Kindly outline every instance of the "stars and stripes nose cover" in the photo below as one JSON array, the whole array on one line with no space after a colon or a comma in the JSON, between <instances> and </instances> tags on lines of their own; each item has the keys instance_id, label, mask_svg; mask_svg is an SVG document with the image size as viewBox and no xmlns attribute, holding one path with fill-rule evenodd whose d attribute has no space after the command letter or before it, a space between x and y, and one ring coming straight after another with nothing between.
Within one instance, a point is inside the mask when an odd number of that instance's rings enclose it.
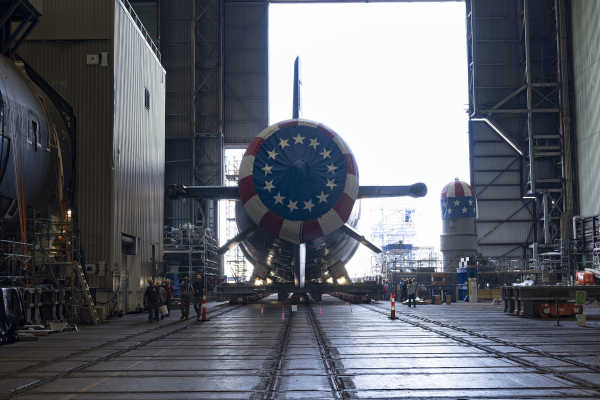
<instances>
[{"instance_id":1,"label":"stars and stripes nose cover","mask_svg":"<svg viewBox=\"0 0 600 400\"><path fill-rule=\"evenodd\" d=\"M332 232L340 227L348 220L358 193L358 172L355 160L347 145L335 132L321 124L306 120L289 120L272 125L261 132L248 147L240 167L239 184L240 196L246 212L251 219L264 230L277 237L293 243L307 242Z\"/></svg>"},{"instance_id":2,"label":"stars and stripes nose cover","mask_svg":"<svg viewBox=\"0 0 600 400\"><path fill-rule=\"evenodd\" d=\"M476 199L471 187L467 183L457 180L454 182L450 183L443 188L441 195L441 201L442 219L446 220L450 219L467 218L475 218L477 213L476 203Z\"/></svg>"}]
</instances>

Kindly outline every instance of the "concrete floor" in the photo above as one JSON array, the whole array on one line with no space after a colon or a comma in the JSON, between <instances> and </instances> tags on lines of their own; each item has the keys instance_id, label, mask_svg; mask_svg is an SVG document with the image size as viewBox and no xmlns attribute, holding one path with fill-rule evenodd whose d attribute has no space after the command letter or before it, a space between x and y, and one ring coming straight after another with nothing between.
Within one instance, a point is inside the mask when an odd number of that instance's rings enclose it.
<instances>
[{"instance_id":1,"label":"concrete floor","mask_svg":"<svg viewBox=\"0 0 600 400\"><path fill-rule=\"evenodd\" d=\"M240 306L209 304L210 321L202 323L193 321L179 322L174 318L155 324L147 323L145 315L127 316L96 327L83 327L79 333L63 333L41 338L38 342L26 342L0 347L0 398L39 399L117 399L340 398L549 399L600 398L600 328L578 328L574 321L562 321L558 327L554 321L528 319L505 315L501 306L478 304L427 305L410 311L404 306L398 306L398 321L388 319L388 304L350 305L331 297L324 297L322 305L302 306L293 314L270 297L254 305Z\"/></svg>"}]
</instances>

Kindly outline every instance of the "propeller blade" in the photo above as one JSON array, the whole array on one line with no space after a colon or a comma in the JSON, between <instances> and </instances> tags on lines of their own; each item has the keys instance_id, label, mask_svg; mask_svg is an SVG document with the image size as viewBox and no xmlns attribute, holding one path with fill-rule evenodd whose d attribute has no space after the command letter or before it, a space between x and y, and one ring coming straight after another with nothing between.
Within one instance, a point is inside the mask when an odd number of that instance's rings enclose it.
<instances>
[{"instance_id":1,"label":"propeller blade","mask_svg":"<svg viewBox=\"0 0 600 400\"><path fill-rule=\"evenodd\" d=\"M221 247L217 251L218 255L222 255L239 244L247 237L254 232L258 228L255 226L247 229L243 231L228 241Z\"/></svg>"},{"instance_id":2,"label":"propeller blade","mask_svg":"<svg viewBox=\"0 0 600 400\"><path fill-rule=\"evenodd\" d=\"M345 223L341 228L346 234L367 247L374 252L379 254L383 251L377 246L368 240L362 235L349 225Z\"/></svg>"},{"instance_id":3,"label":"propeller blade","mask_svg":"<svg viewBox=\"0 0 600 400\"><path fill-rule=\"evenodd\" d=\"M359 189L358 198L372 198L395 197L405 196L418 197L424 197L427 193L427 186L423 183L418 183L408 186L360 186Z\"/></svg>"}]
</instances>

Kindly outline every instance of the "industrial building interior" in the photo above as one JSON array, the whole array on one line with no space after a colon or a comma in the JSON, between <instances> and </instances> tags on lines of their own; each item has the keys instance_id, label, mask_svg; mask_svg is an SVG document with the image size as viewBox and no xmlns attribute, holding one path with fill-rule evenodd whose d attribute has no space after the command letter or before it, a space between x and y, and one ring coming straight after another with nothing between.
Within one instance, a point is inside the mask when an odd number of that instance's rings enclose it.
<instances>
[{"instance_id":1,"label":"industrial building interior","mask_svg":"<svg viewBox=\"0 0 600 400\"><path fill-rule=\"evenodd\" d=\"M467 90L468 152L458 155L469 162L469 175L461 180L451 175L440 194L420 182L391 182L388 186L359 184L359 168L366 169L334 126L303 118L302 59L289 66L291 107L288 119L273 123L269 119L269 7L307 3L362 3L351 0L0 0L0 322L0 399L340 399L353 398L464 399L600 399L600 119L595 117L600 99L600 0L399 0L386 2L440 7L450 3L464 5ZM421 199L439 197L439 248L414 245L414 209L401 206L384 211L372 232L363 231L358 218L369 213L368 199ZM368 249L374 262L359 279L349 272L349 263L359 248Z\"/></svg>"}]
</instances>

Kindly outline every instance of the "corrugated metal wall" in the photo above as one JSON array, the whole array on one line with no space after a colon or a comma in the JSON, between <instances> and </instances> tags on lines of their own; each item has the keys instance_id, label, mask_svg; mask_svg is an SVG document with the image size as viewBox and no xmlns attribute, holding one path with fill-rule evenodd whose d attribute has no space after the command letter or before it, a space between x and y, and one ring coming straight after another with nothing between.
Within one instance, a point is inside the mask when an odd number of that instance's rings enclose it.
<instances>
[{"instance_id":1,"label":"corrugated metal wall","mask_svg":"<svg viewBox=\"0 0 600 400\"><path fill-rule=\"evenodd\" d=\"M225 2L225 41L224 114L224 139L226 145L247 145L268 123L268 3L244 2Z\"/></svg>"},{"instance_id":2,"label":"corrugated metal wall","mask_svg":"<svg viewBox=\"0 0 600 400\"><path fill-rule=\"evenodd\" d=\"M112 228L112 187L113 75L112 66L86 65L86 54L112 53L112 32L114 0L45 0L42 6L44 14L36 28L19 50L20 55L50 83L54 88L70 102L75 111L77 119L77 189L77 193L80 216L81 237L87 263L95 263L101 261L109 262Z\"/></svg>"},{"instance_id":3,"label":"corrugated metal wall","mask_svg":"<svg viewBox=\"0 0 600 400\"><path fill-rule=\"evenodd\" d=\"M128 261L129 291L128 305L130 309L143 304L142 291L146 279L152 277L152 244L158 253L162 247L162 220L164 200L165 122L165 71L132 19L119 0L113 0L115 4L114 67L114 90L115 99L113 152L114 166L114 222L112 235L113 243L113 260L122 260L121 237L123 233L138 238L138 252L134 259ZM145 91L149 92L149 104L146 103Z\"/></svg>"},{"instance_id":4,"label":"corrugated metal wall","mask_svg":"<svg viewBox=\"0 0 600 400\"><path fill-rule=\"evenodd\" d=\"M30 40L80 40L106 39L113 36L113 15L114 5L112 0L36 0L42 16L38 25L28 38Z\"/></svg>"},{"instance_id":5,"label":"corrugated metal wall","mask_svg":"<svg viewBox=\"0 0 600 400\"><path fill-rule=\"evenodd\" d=\"M157 259L162 245L164 189L165 71L119 0L44 0L42 7L44 14L37 28L20 49L20 54L60 93L72 104L77 118L77 192L82 243L87 263L107 262L110 267L109 271L124 272L121 268L126 265L129 291L128 309L134 309L141 304L142 288L145 277L151 274L152 245L155 245ZM123 233L137 238L137 255L123 256L121 243ZM87 65L86 54L109 53L108 66ZM111 290L113 283L109 272L101 287ZM145 88L150 92L150 110L145 109Z\"/></svg>"},{"instance_id":6,"label":"corrugated metal wall","mask_svg":"<svg viewBox=\"0 0 600 400\"><path fill-rule=\"evenodd\" d=\"M575 100L575 120L578 160L577 164L579 183L580 215L585 216L591 216L600 215L600 173L600 115L599 111L600 107L600 50L600 1L574 0L572 4L572 25L573 65Z\"/></svg>"},{"instance_id":7,"label":"corrugated metal wall","mask_svg":"<svg viewBox=\"0 0 600 400\"><path fill-rule=\"evenodd\" d=\"M192 161L194 157L192 153L193 147L192 143L195 127L195 104L194 81L195 77L194 0L171 0L161 2L160 14L161 46L162 59L167 73L166 128L166 151L165 184L184 184L189 185L194 183ZM165 223L175 225L190 221L192 212L190 200L171 200L167 199L165 203Z\"/></svg>"}]
</instances>

